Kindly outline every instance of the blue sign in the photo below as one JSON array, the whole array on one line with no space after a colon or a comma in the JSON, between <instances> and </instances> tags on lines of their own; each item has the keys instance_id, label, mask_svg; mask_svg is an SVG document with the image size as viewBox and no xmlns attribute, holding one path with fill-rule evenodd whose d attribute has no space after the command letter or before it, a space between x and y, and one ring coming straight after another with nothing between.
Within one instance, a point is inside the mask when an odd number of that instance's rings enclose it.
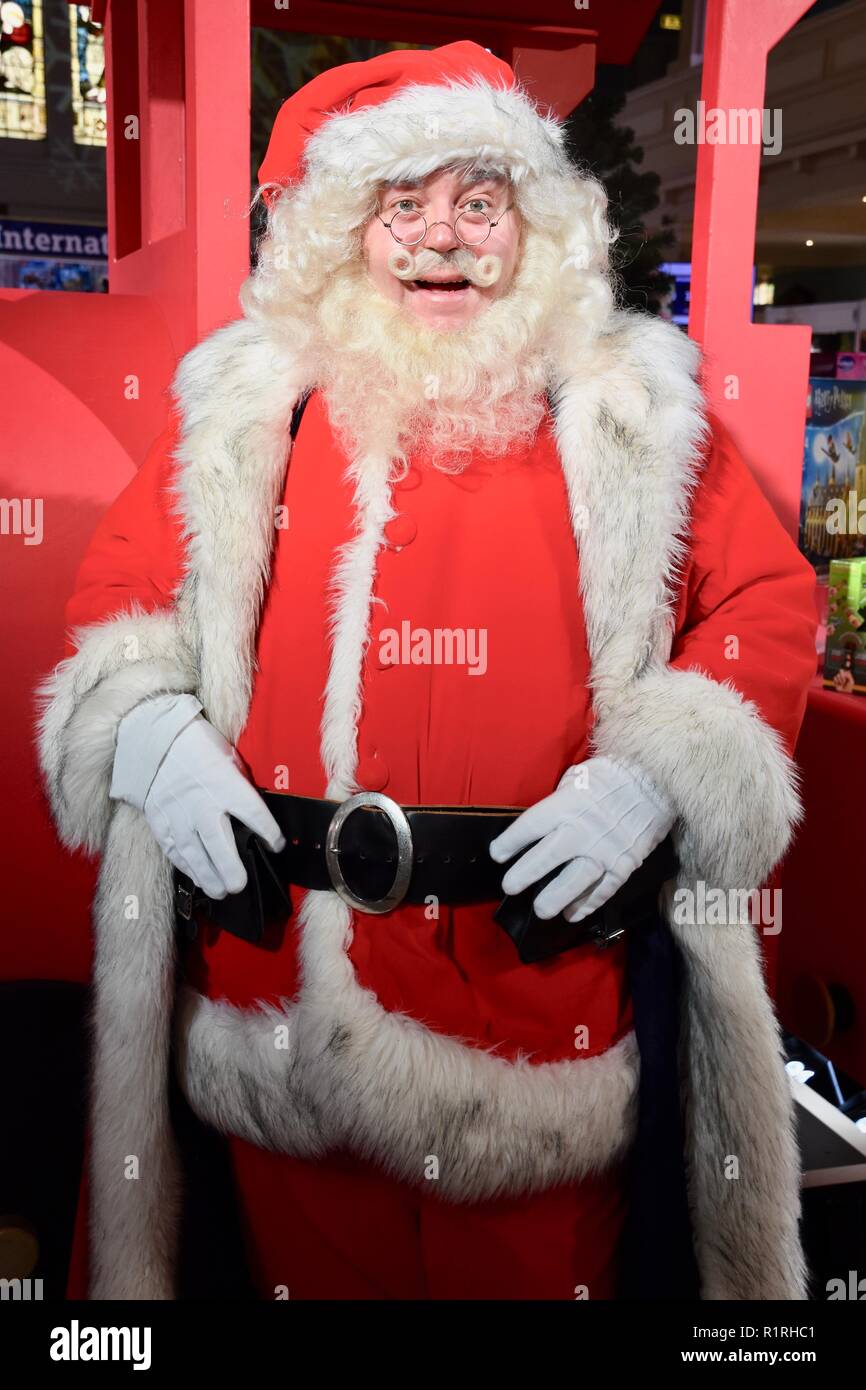
<instances>
[{"instance_id":1,"label":"blue sign","mask_svg":"<svg viewBox=\"0 0 866 1390\"><path fill-rule=\"evenodd\" d=\"M25 257L29 259L36 257L62 261L85 262L106 262L108 258L108 237L106 228L94 226L28 221L0 220L0 257Z\"/></svg>"}]
</instances>

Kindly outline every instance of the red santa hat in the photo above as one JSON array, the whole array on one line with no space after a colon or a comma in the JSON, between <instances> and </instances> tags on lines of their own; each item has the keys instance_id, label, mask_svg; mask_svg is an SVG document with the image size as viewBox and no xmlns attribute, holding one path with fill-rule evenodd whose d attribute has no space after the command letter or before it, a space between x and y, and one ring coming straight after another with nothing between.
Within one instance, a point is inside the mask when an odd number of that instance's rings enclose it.
<instances>
[{"instance_id":1,"label":"red santa hat","mask_svg":"<svg viewBox=\"0 0 866 1390\"><path fill-rule=\"evenodd\" d=\"M508 175L516 185L528 176L563 175L568 170L561 125L552 115L542 113L518 83L510 66L473 42L461 41L433 50L395 50L369 60L335 67L314 78L284 103L277 116L258 178L269 205L282 188L319 175L334 176L360 191L378 183L417 180L450 163L474 162Z\"/></svg>"}]
</instances>

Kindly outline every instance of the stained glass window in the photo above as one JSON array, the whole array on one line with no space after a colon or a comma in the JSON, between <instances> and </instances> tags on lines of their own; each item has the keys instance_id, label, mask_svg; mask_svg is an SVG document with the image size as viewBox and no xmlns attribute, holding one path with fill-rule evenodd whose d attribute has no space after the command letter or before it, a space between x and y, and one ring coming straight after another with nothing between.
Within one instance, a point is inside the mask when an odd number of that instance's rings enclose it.
<instances>
[{"instance_id":1,"label":"stained glass window","mask_svg":"<svg viewBox=\"0 0 866 1390\"><path fill-rule=\"evenodd\" d=\"M72 105L74 117L74 139L77 144L106 145L106 101L104 35L103 27L90 21L90 5L76 5L71 7Z\"/></svg>"},{"instance_id":2,"label":"stained glass window","mask_svg":"<svg viewBox=\"0 0 866 1390\"><path fill-rule=\"evenodd\" d=\"M46 112L42 0L3 0L0 4L0 137L32 140L46 138Z\"/></svg>"}]
</instances>

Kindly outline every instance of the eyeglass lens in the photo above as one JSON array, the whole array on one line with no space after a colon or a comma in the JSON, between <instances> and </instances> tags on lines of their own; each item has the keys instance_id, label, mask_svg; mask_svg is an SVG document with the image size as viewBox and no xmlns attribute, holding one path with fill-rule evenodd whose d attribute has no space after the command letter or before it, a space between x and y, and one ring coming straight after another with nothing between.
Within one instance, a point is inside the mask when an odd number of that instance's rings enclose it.
<instances>
[{"instance_id":1,"label":"eyeglass lens","mask_svg":"<svg viewBox=\"0 0 866 1390\"><path fill-rule=\"evenodd\" d=\"M396 213L391 222L391 231L396 240L404 244L418 244L425 238L427 231L427 223L422 215L413 211ZM490 220L483 212L466 211L457 218L454 227L455 233L462 242L473 245L480 244L487 239L491 228Z\"/></svg>"}]
</instances>

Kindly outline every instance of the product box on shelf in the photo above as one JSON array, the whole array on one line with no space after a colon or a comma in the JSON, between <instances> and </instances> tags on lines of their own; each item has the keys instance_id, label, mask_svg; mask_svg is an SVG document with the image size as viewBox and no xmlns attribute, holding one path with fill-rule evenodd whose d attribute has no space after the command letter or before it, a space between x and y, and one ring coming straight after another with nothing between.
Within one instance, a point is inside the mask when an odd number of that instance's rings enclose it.
<instances>
[{"instance_id":1,"label":"product box on shelf","mask_svg":"<svg viewBox=\"0 0 866 1390\"><path fill-rule=\"evenodd\" d=\"M820 576L826 575L832 561L866 555L866 381L845 381L810 378L806 423L800 523L800 546Z\"/></svg>"},{"instance_id":2,"label":"product box on shelf","mask_svg":"<svg viewBox=\"0 0 866 1390\"><path fill-rule=\"evenodd\" d=\"M866 694L866 558L831 561L829 576L827 636L824 671L824 685L841 693L852 694Z\"/></svg>"}]
</instances>

